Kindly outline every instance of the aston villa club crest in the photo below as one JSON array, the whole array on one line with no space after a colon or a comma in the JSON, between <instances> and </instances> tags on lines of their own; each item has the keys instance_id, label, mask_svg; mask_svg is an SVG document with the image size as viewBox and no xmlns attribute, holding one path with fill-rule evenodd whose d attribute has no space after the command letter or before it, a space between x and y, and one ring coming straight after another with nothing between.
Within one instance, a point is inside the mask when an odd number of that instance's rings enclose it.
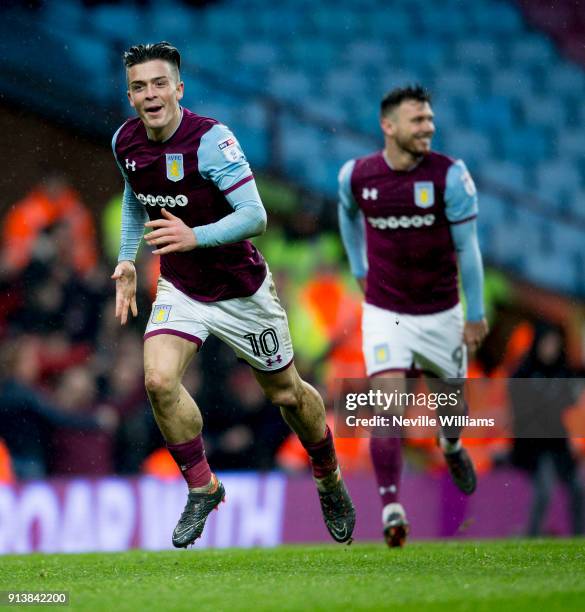
<instances>
[{"instance_id":1,"label":"aston villa club crest","mask_svg":"<svg viewBox=\"0 0 585 612\"><path fill-rule=\"evenodd\" d=\"M179 181L184 178L184 173L183 154L166 154L166 178L174 182Z\"/></svg>"},{"instance_id":2,"label":"aston villa club crest","mask_svg":"<svg viewBox=\"0 0 585 612\"><path fill-rule=\"evenodd\" d=\"M428 208L434 205L435 201L434 194L434 183L430 181L426 182L414 182L414 198L416 206L423 208Z\"/></svg>"},{"instance_id":3,"label":"aston villa club crest","mask_svg":"<svg viewBox=\"0 0 585 612\"><path fill-rule=\"evenodd\" d=\"M165 323L168 321L170 313L172 306L170 305L156 305L152 312L151 320L153 324L158 324Z\"/></svg>"}]
</instances>

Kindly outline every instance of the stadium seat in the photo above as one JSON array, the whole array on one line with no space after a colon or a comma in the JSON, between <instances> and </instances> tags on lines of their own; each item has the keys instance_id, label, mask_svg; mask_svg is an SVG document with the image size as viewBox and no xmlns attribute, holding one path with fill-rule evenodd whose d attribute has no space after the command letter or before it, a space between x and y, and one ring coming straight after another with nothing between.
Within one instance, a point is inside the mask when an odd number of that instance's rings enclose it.
<instances>
[{"instance_id":1,"label":"stadium seat","mask_svg":"<svg viewBox=\"0 0 585 612\"><path fill-rule=\"evenodd\" d=\"M312 95L312 84L311 80L306 73L298 70L283 72L276 72L269 76L267 81L271 90L277 94L279 98L300 104Z\"/></svg>"},{"instance_id":2,"label":"stadium seat","mask_svg":"<svg viewBox=\"0 0 585 612\"><path fill-rule=\"evenodd\" d=\"M527 125L539 125L557 130L561 129L566 125L568 121L566 104L558 96L552 95L545 97L533 96L529 104L522 106L522 114Z\"/></svg>"},{"instance_id":3,"label":"stadium seat","mask_svg":"<svg viewBox=\"0 0 585 612\"><path fill-rule=\"evenodd\" d=\"M579 282L579 276L577 268L575 264L575 258L570 260L570 265L567 265L569 262L562 254L556 253L543 254L535 250L526 260L525 265L526 273L532 281L541 286L551 289L560 290L564 292L573 293L576 289Z\"/></svg>"},{"instance_id":4,"label":"stadium seat","mask_svg":"<svg viewBox=\"0 0 585 612\"><path fill-rule=\"evenodd\" d=\"M484 191L480 189L479 194L479 210L478 221L479 225L488 225L495 231L506 219L510 217L510 209L511 205L505 201L504 197L497 196L492 193Z\"/></svg>"},{"instance_id":5,"label":"stadium seat","mask_svg":"<svg viewBox=\"0 0 585 612\"><path fill-rule=\"evenodd\" d=\"M583 181L581 188L577 191L569 198L568 203L568 212L575 217L585 221L585 188L583 188Z\"/></svg>"},{"instance_id":6,"label":"stadium seat","mask_svg":"<svg viewBox=\"0 0 585 612\"><path fill-rule=\"evenodd\" d=\"M130 40L132 45L136 40L142 40L144 30L148 28L144 13L138 10L138 8L131 4L112 5L105 4L94 7L91 11L90 20L93 29L96 34L103 37L108 41L113 41L125 43Z\"/></svg>"},{"instance_id":7,"label":"stadium seat","mask_svg":"<svg viewBox=\"0 0 585 612\"><path fill-rule=\"evenodd\" d=\"M572 164L570 159L565 158L561 158L555 161L548 160L540 163L535 173L537 193L544 199L549 201L553 209L562 211L568 208L568 201L572 195L578 192L582 181L581 174Z\"/></svg>"},{"instance_id":8,"label":"stadium seat","mask_svg":"<svg viewBox=\"0 0 585 612\"><path fill-rule=\"evenodd\" d=\"M237 62L244 64L250 64L262 66L265 69L272 65L276 65L282 61L282 54L277 46L266 41L264 42L252 41L254 42L244 42L240 47L237 56Z\"/></svg>"},{"instance_id":9,"label":"stadium seat","mask_svg":"<svg viewBox=\"0 0 585 612\"><path fill-rule=\"evenodd\" d=\"M441 70L447 66L447 50L446 45L436 38L425 37L422 41L416 40L412 41L408 41L401 45L399 51L401 65L410 70L425 70L429 69L437 71Z\"/></svg>"},{"instance_id":10,"label":"stadium seat","mask_svg":"<svg viewBox=\"0 0 585 612\"><path fill-rule=\"evenodd\" d=\"M385 62L388 56L391 52L388 45L381 41L363 40L357 40L349 44L347 51L347 61L351 64L358 66L375 64Z\"/></svg>"},{"instance_id":11,"label":"stadium seat","mask_svg":"<svg viewBox=\"0 0 585 612\"><path fill-rule=\"evenodd\" d=\"M82 4L75 0L63 0L58 2L47 2L43 4L41 16L45 24L49 29L58 30L64 30L68 32L77 32L82 30L87 20L87 14Z\"/></svg>"},{"instance_id":12,"label":"stadium seat","mask_svg":"<svg viewBox=\"0 0 585 612\"><path fill-rule=\"evenodd\" d=\"M552 225L549 229L553 252L563 254L567 256L567 262L578 256L585 258L585 242L583 239L583 232L585 224L580 227L572 227L566 223Z\"/></svg>"},{"instance_id":13,"label":"stadium seat","mask_svg":"<svg viewBox=\"0 0 585 612\"><path fill-rule=\"evenodd\" d=\"M512 131L508 130L504 130L495 135L497 150L502 154L504 158L511 161L516 160L520 161L527 166L545 159L556 154L556 148L553 141L544 129L534 126L527 127L522 128L518 128Z\"/></svg>"},{"instance_id":14,"label":"stadium seat","mask_svg":"<svg viewBox=\"0 0 585 612\"><path fill-rule=\"evenodd\" d=\"M546 86L549 91L554 93L560 98L566 95L571 95L580 94L585 88L585 71L579 66L570 62L561 62L557 62L546 71Z\"/></svg>"},{"instance_id":15,"label":"stadium seat","mask_svg":"<svg viewBox=\"0 0 585 612\"><path fill-rule=\"evenodd\" d=\"M500 185L514 192L530 190L531 186L528 180L527 172L524 166L514 161L504 161L496 159L491 159L483 162L480 169L480 173L481 179L485 180L488 185Z\"/></svg>"},{"instance_id":16,"label":"stadium seat","mask_svg":"<svg viewBox=\"0 0 585 612\"><path fill-rule=\"evenodd\" d=\"M464 99L463 103L465 110L465 116L469 127L487 132L497 128L502 129L507 129L511 128L514 122L514 111L513 106L509 98L505 96L479 96Z\"/></svg>"},{"instance_id":17,"label":"stadium seat","mask_svg":"<svg viewBox=\"0 0 585 612\"><path fill-rule=\"evenodd\" d=\"M525 67L529 65L545 65L550 64L554 54L553 44L546 38L539 34L530 34L524 33L522 37L516 40L512 45L510 52L510 59L513 64L519 65Z\"/></svg>"},{"instance_id":18,"label":"stadium seat","mask_svg":"<svg viewBox=\"0 0 585 612\"><path fill-rule=\"evenodd\" d=\"M533 94L534 84L530 73L515 67L511 68L499 69L491 75L491 90L493 94L507 97L518 100L523 103L529 103Z\"/></svg>"},{"instance_id":19,"label":"stadium seat","mask_svg":"<svg viewBox=\"0 0 585 612\"><path fill-rule=\"evenodd\" d=\"M487 135L475 131L459 129L460 130L443 133L446 148L450 155L456 158L461 158L469 165L481 162L492 155L492 146L491 139Z\"/></svg>"},{"instance_id":20,"label":"stadium seat","mask_svg":"<svg viewBox=\"0 0 585 612\"><path fill-rule=\"evenodd\" d=\"M464 72L451 69L442 71L435 84L436 91L448 91L451 95L455 95L467 97L476 95L478 92L478 82L471 72Z\"/></svg>"},{"instance_id":21,"label":"stadium seat","mask_svg":"<svg viewBox=\"0 0 585 612\"><path fill-rule=\"evenodd\" d=\"M145 15L144 24L148 29L148 40L163 40L170 37L168 33L172 33L172 42L177 45L181 43L181 49L185 44L193 41L193 32L197 30L198 26L198 21L193 11L189 10L186 6L176 3L171 6L154 3L151 8ZM142 36L147 36L145 31Z\"/></svg>"},{"instance_id":22,"label":"stadium seat","mask_svg":"<svg viewBox=\"0 0 585 612\"><path fill-rule=\"evenodd\" d=\"M470 39L461 39L455 46L454 55L458 63L466 65L474 65L487 67L493 70L497 69L500 59L500 49L496 43L488 39L481 40L481 39L472 38Z\"/></svg>"}]
</instances>

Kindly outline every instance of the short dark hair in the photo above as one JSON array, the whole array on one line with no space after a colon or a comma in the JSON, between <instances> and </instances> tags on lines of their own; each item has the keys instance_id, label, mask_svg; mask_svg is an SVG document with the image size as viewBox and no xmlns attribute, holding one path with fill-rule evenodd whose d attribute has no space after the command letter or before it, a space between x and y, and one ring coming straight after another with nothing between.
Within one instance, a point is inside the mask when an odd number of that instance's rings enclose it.
<instances>
[{"instance_id":1,"label":"short dark hair","mask_svg":"<svg viewBox=\"0 0 585 612\"><path fill-rule=\"evenodd\" d=\"M158 59L167 61L176 68L177 75L180 69L181 59L180 54L176 47L165 41L155 43L151 43L135 45L129 48L123 55L124 66L128 69L135 65Z\"/></svg>"},{"instance_id":2,"label":"short dark hair","mask_svg":"<svg viewBox=\"0 0 585 612\"><path fill-rule=\"evenodd\" d=\"M406 100L414 100L414 101L431 103L431 94L424 87L418 84L395 88L388 92L383 98L381 102L380 111L382 116L386 116L388 114Z\"/></svg>"}]
</instances>

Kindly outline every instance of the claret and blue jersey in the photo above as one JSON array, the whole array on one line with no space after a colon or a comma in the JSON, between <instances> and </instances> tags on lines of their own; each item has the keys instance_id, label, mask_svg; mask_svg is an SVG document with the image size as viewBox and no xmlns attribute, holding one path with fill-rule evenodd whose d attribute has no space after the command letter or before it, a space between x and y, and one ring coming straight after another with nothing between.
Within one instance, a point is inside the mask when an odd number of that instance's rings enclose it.
<instances>
[{"instance_id":1,"label":"claret and blue jersey","mask_svg":"<svg viewBox=\"0 0 585 612\"><path fill-rule=\"evenodd\" d=\"M115 157L126 182L123 204L122 241L119 260L134 260L143 234L145 220L162 218L162 207L167 208L194 230L199 248L184 253L171 253L161 256L161 276L192 298L202 301L214 301L253 295L266 277L266 265L261 255L250 242L239 237L257 233L252 230L247 233L246 226L263 225L266 218L249 165L236 139L229 129L216 121L182 109L182 120L175 132L164 142L156 142L148 139L145 127L139 117L129 120L121 126L114 136L112 145ZM234 219L229 217L236 210L240 214Z\"/></svg>"},{"instance_id":2,"label":"claret and blue jersey","mask_svg":"<svg viewBox=\"0 0 585 612\"><path fill-rule=\"evenodd\" d=\"M366 301L376 306L404 314L430 314L446 310L458 304L458 260L468 303L468 319L479 320L483 315L481 260L475 234L475 219L478 210L477 195L474 183L464 163L435 152L425 155L415 167L407 171L397 171L391 168L383 153L379 151L371 155L347 162L339 174L340 220L342 233L353 274L359 278L367 277Z\"/></svg>"}]
</instances>

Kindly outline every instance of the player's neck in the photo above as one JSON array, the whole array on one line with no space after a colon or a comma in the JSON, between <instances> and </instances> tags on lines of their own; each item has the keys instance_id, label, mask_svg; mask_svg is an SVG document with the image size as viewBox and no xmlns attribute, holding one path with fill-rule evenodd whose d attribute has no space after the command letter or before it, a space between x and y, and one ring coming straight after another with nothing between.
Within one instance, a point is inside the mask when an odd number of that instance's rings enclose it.
<instances>
[{"instance_id":1,"label":"player's neck","mask_svg":"<svg viewBox=\"0 0 585 612\"><path fill-rule=\"evenodd\" d=\"M384 158L389 167L393 170L398 171L408 171L414 169L423 160L423 155L415 156L409 152L390 145L386 144L383 153Z\"/></svg>"},{"instance_id":2,"label":"player's neck","mask_svg":"<svg viewBox=\"0 0 585 612\"><path fill-rule=\"evenodd\" d=\"M163 142L169 139L176 131L181 123L183 112L181 107L178 104L172 119L168 124L160 128L152 129L145 125L147 134L149 140L157 142Z\"/></svg>"}]
</instances>

